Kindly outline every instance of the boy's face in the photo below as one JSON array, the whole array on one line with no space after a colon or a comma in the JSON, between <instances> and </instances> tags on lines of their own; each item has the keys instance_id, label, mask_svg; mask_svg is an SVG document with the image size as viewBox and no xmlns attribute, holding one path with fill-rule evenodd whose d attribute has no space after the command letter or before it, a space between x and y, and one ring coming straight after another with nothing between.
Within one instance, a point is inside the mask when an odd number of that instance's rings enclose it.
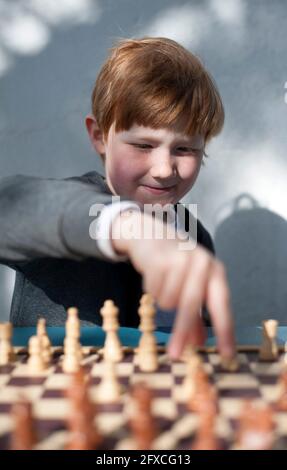
<instances>
[{"instance_id":1,"label":"boy's face","mask_svg":"<svg viewBox=\"0 0 287 470\"><path fill-rule=\"evenodd\" d=\"M189 137L166 128L156 129L142 126L134 125L127 131L115 132L114 125L112 125L106 140L102 140L101 149L97 149L97 143L93 142L97 150L105 154L105 166L107 183L113 194L123 196L142 204L175 204L191 189L198 175L202 162L204 147L204 138L200 135Z\"/></svg>"}]
</instances>

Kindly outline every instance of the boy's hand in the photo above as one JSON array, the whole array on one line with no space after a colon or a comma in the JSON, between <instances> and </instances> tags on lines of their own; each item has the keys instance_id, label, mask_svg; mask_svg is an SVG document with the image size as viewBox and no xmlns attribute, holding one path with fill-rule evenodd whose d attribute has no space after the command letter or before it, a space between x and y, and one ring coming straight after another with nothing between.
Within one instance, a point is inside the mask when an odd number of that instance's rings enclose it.
<instances>
[{"instance_id":1,"label":"boy's hand","mask_svg":"<svg viewBox=\"0 0 287 470\"><path fill-rule=\"evenodd\" d=\"M179 250L178 245L183 241L178 238L169 239L167 235L169 228L164 224L166 230L164 239L148 238L139 235L145 232L138 230L144 226L146 231L161 229L163 223L149 215L133 211L128 215L124 213L117 217L113 224L112 232L114 248L121 254L127 254L134 266L143 276L145 291L153 295L158 304L164 309L177 309L177 314L170 343L168 347L169 353L173 358L178 358L185 346L191 343L195 346L203 343L205 338L204 327L199 313L204 302L209 310L218 341L218 347L223 357L230 358L234 355L235 349L232 318L229 300L229 291L223 265L199 245L194 249L191 241L184 242L191 244L192 250ZM135 227L137 228L139 237L128 236L132 233L136 234Z\"/></svg>"}]
</instances>

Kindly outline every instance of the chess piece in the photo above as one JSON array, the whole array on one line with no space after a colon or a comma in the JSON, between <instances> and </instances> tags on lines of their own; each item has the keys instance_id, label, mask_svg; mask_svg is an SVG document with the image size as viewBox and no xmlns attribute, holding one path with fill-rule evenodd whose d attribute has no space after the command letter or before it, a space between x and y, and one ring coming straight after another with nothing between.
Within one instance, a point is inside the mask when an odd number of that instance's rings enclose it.
<instances>
[{"instance_id":1,"label":"chess piece","mask_svg":"<svg viewBox=\"0 0 287 470\"><path fill-rule=\"evenodd\" d=\"M11 342L12 334L12 324L10 323L1 323L0 326L0 365L7 365L11 362L15 360L15 356Z\"/></svg>"},{"instance_id":2,"label":"chess piece","mask_svg":"<svg viewBox=\"0 0 287 470\"><path fill-rule=\"evenodd\" d=\"M262 322L263 330L263 339L262 344L260 348L259 355L259 360L264 361L275 361L278 357L278 347L276 342L276 338L278 323L276 320L268 320Z\"/></svg>"},{"instance_id":3,"label":"chess piece","mask_svg":"<svg viewBox=\"0 0 287 470\"><path fill-rule=\"evenodd\" d=\"M237 440L238 447L243 450L271 450L274 442L274 430L273 411L269 405L256 406L249 401L246 401L243 407L239 420L239 426Z\"/></svg>"},{"instance_id":4,"label":"chess piece","mask_svg":"<svg viewBox=\"0 0 287 470\"><path fill-rule=\"evenodd\" d=\"M182 384L182 389L181 391L183 395L186 399L192 395L194 393L195 389L195 381L196 371L200 369L198 368L203 368L203 366L201 358L198 354L194 352L187 360L186 358L186 372L185 377Z\"/></svg>"},{"instance_id":5,"label":"chess piece","mask_svg":"<svg viewBox=\"0 0 287 470\"><path fill-rule=\"evenodd\" d=\"M32 450L37 441L34 423L32 413L32 407L31 403L25 401L21 401L23 402L14 403L11 410L11 416L13 424L13 428L11 438L11 442L10 444L11 450Z\"/></svg>"},{"instance_id":6,"label":"chess piece","mask_svg":"<svg viewBox=\"0 0 287 470\"><path fill-rule=\"evenodd\" d=\"M79 369L77 373L73 374L70 386L66 393L70 403L70 412L67 421L68 427L70 434L68 443L66 448L70 450L96 450L102 441L102 438L94 423L97 410L96 406L91 401L89 394L88 382L84 373L83 369Z\"/></svg>"},{"instance_id":7,"label":"chess piece","mask_svg":"<svg viewBox=\"0 0 287 470\"><path fill-rule=\"evenodd\" d=\"M206 373L202 367L199 367L194 374L194 386L188 399L187 403L187 407L190 411L199 413L204 412L208 412L215 415L217 414L219 409L217 392L214 386L209 382L208 377Z\"/></svg>"},{"instance_id":8,"label":"chess piece","mask_svg":"<svg viewBox=\"0 0 287 470\"><path fill-rule=\"evenodd\" d=\"M28 365L30 373L40 373L44 371L46 367L45 363L43 359L41 344L41 339L37 336L32 336L29 340L29 354Z\"/></svg>"},{"instance_id":9,"label":"chess piece","mask_svg":"<svg viewBox=\"0 0 287 470\"><path fill-rule=\"evenodd\" d=\"M74 373L78 371L81 363L79 355L79 345L78 340L74 337L66 337L64 340L64 356L62 366L64 372L67 373Z\"/></svg>"},{"instance_id":10,"label":"chess piece","mask_svg":"<svg viewBox=\"0 0 287 470\"><path fill-rule=\"evenodd\" d=\"M221 367L224 371L231 372L236 372L239 368L239 363L237 357L238 356L235 356L231 358L227 358L221 357Z\"/></svg>"},{"instance_id":11,"label":"chess piece","mask_svg":"<svg viewBox=\"0 0 287 470\"><path fill-rule=\"evenodd\" d=\"M153 395L151 390L143 383L136 383L131 390L131 397L133 404L133 412L129 420L129 426L132 432L132 436L136 450L148 450L152 449L153 443L157 435L157 430L155 420L152 414L152 403Z\"/></svg>"},{"instance_id":12,"label":"chess piece","mask_svg":"<svg viewBox=\"0 0 287 470\"><path fill-rule=\"evenodd\" d=\"M123 352L121 344L117 333L119 328L118 317L119 310L114 304L112 300L106 300L103 306L100 311L103 319L103 329L106 333L106 337L104 347L104 359L108 361L112 361L117 362L121 361L123 357Z\"/></svg>"},{"instance_id":13,"label":"chess piece","mask_svg":"<svg viewBox=\"0 0 287 470\"><path fill-rule=\"evenodd\" d=\"M98 387L97 392L97 401L101 403L112 403L116 402L120 399L121 393L121 387L118 381L116 373L116 364L112 361L104 361L103 364L102 378L101 382Z\"/></svg>"},{"instance_id":14,"label":"chess piece","mask_svg":"<svg viewBox=\"0 0 287 470\"><path fill-rule=\"evenodd\" d=\"M46 327L46 320L43 318L39 318L37 324L37 335L40 339L43 359L46 365L50 363L52 355L51 343L47 334Z\"/></svg>"},{"instance_id":15,"label":"chess piece","mask_svg":"<svg viewBox=\"0 0 287 470\"><path fill-rule=\"evenodd\" d=\"M65 327L66 327L66 338L71 338L75 339L74 344L77 350L78 358L80 361L82 358L82 351L80 341L80 322L78 316L78 309L74 307L70 307L67 311L67 315L68 315Z\"/></svg>"},{"instance_id":16,"label":"chess piece","mask_svg":"<svg viewBox=\"0 0 287 470\"><path fill-rule=\"evenodd\" d=\"M156 339L154 335L155 323L154 324L155 310L154 303L151 295L145 293L140 300L139 315L141 320L139 327L142 333L139 343L136 361L141 371L148 372L152 372L158 369L158 365L157 346Z\"/></svg>"},{"instance_id":17,"label":"chess piece","mask_svg":"<svg viewBox=\"0 0 287 470\"><path fill-rule=\"evenodd\" d=\"M221 446L219 440L216 435L215 430L215 416L213 413L209 413L205 411L199 414L199 428L192 446L192 450L221 450Z\"/></svg>"}]
</instances>

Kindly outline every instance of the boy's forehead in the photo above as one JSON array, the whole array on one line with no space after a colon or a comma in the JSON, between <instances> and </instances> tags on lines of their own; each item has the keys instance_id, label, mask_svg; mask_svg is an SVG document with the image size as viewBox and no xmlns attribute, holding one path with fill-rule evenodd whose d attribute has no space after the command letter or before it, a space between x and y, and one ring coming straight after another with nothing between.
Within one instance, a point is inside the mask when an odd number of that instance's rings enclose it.
<instances>
[{"instance_id":1,"label":"boy's forehead","mask_svg":"<svg viewBox=\"0 0 287 470\"><path fill-rule=\"evenodd\" d=\"M159 141L164 141L164 140L172 142L174 141L195 142L199 142L197 143L203 142L203 137L199 134L193 135L193 136L178 132L169 128L161 128L157 129L140 125L134 124L129 130L121 131L120 133L123 138L136 137L142 139L153 139Z\"/></svg>"}]
</instances>

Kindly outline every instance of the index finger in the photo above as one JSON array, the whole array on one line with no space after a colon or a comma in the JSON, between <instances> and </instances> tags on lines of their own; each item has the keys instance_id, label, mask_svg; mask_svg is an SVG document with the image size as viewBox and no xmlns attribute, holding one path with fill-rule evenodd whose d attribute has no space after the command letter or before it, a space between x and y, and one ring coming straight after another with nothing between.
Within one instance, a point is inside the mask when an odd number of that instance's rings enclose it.
<instances>
[{"instance_id":1,"label":"index finger","mask_svg":"<svg viewBox=\"0 0 287 470\"><path fill-rule=\"evenodd\" d=\"M233 320L230 302L230 294L225 273L225 270L223 266L220 262L216 261L214 264L207 283L206 302L208 310L209 310L215 332L217 338L218 348L222 356L229 359L235 356L235 340Z\"/></svg>"}]
</instances>

